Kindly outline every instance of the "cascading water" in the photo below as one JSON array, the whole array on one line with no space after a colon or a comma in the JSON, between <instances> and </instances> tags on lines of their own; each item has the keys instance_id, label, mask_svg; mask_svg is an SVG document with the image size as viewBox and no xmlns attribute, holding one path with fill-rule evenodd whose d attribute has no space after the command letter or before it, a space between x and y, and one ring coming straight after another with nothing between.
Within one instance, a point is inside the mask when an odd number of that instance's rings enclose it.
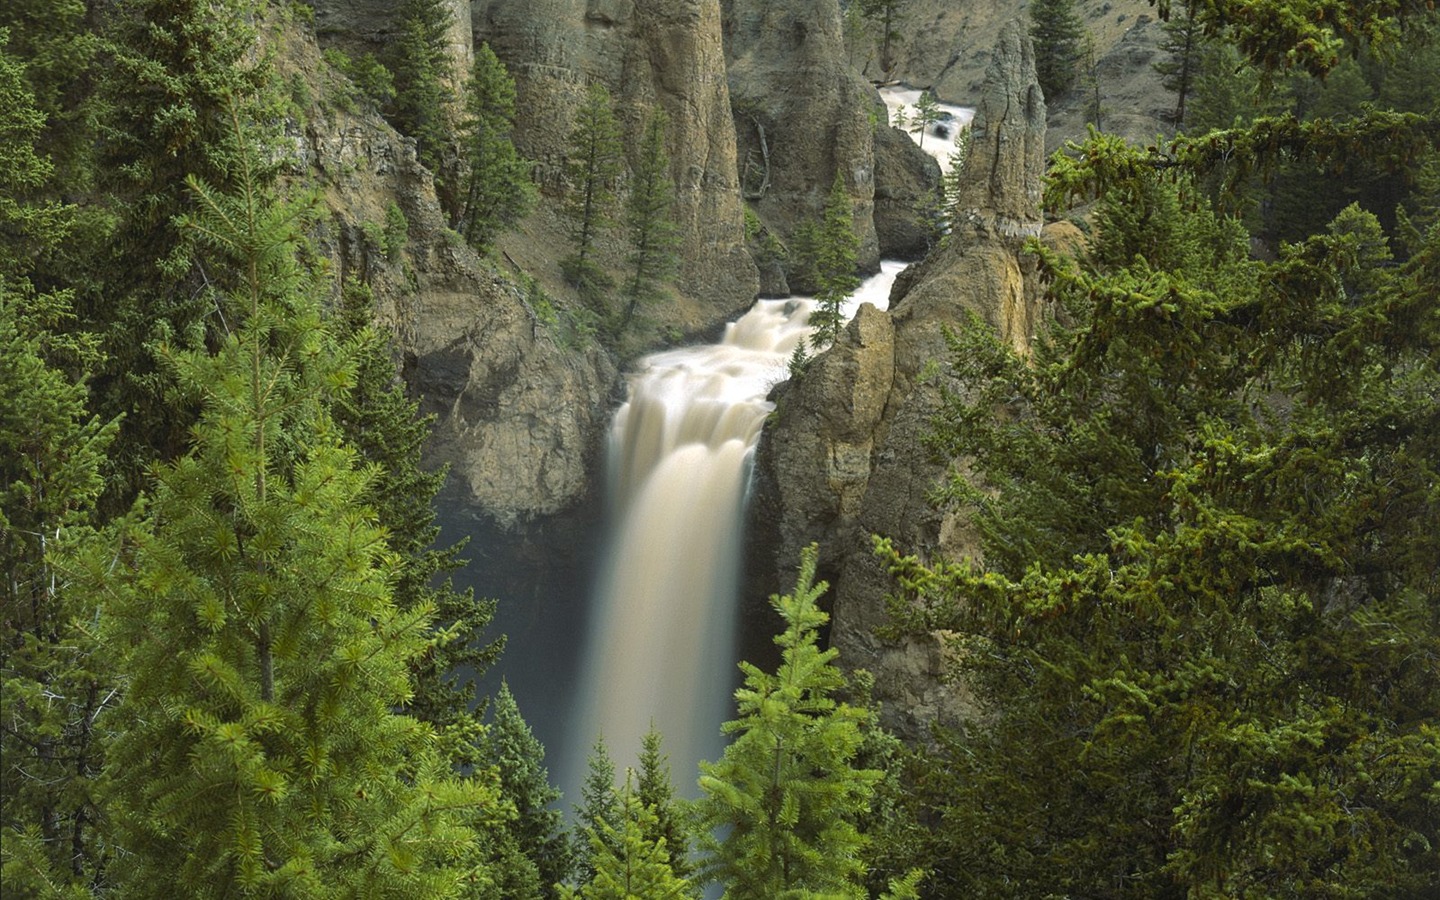
<instances>
[{"instance_id":1,"label":"cascading water","mask_svg":"<svg viewBox=\"0 0 1440 900\"><path fill-rule=\"evenodd\" d=\"M809 334L810 299L760 300L745 316L730 325L719 344L674 350L647 357L629 380L629 398L616 414L610 436L611 531L594 605L569 749L568 784L574 788L583 778L585 754L600 735L618 766L634 764L642 736L654 725L662 734L676 774L692 772L700 758L716 759L722 747L718 724L726 719L735 678L734 622L739 570L740 524L752 455L765 419L774 406L764 399L772 386L787 377L789 355ZM885 307L890 284L903 264L888 262L847 303L847 318L864 301ZM678 787L684 791L690 779L681 776Z\"/></svg>"}]
</instances>

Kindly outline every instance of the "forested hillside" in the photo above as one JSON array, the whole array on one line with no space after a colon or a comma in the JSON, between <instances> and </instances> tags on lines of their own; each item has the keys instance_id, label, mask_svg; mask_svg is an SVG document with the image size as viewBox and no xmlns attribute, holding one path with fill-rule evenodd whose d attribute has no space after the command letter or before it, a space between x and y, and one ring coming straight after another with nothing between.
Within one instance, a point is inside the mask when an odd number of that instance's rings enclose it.
<instances>
[{"instance_id":1,"label":"forested hillside","mask_svg":"<svg viewBox=\"0 0 1440 900\"><path fill-rule=\"evenodd\" d=\"M449 41L469 26L449 0L396 3L384 54L318 52L314 7L297 0L7 0L0 10L0 881L5 897L308 897L643 898L1013 898L1430 897L1440 894L1440 88L1440 19L1426 0L1205 0L1159 5L1170 57L1153 75L1175 99L1174 137L1138 145L1106 133L1098 105L1090 136L1049 158L1043 212L1068 238L969 204L982 176L931 219L936 254L981 233L1021 261L1040 305L1019 335L972 315L946 334L950 355L912 363L941 401L922 424L932 461L954 477L907 497L971 538L911 547L911 532L872 535L889 599L886 627L851 644L926 640L941 648L937 683L964 703L962 716L918 717L903 743L881 725L910 713L831 644L826 547L806 546L765 610L771 662L742 664L724 754L694 771L674 770L653 728L635 765L617 765L597 740L579 796L562 797L512 691L475 686L505 650L490 601L451 584L465 548L437 542L435 500L446 474L423 465L433 422L421 412L415 360L394 350L430 306L378 311L377 291L458 282L510 298L537 354L493 364L513 376L549 359L598 398L604 372L701 318L673 281L740 272L711 305L765 264L815 268L823 332L794 361L771 426L801 416L797 405L882 330L873 306L848 329L837 311L855 279L865 205L837 164L826 170L802 260L747 209L743 248L717 239L740 207L696 225L705 197L673 179L676 125L659 106L636 118L593 83L562 155L532 164L514 141L517 82L486 44L459 73ZM314 152L341 111L405 135L414 167L377 153L378 167L422 180L367 222L353 221L356 172ZM1034 3L1026 30L1007 32L1023 78L1083 106L1088 68L1067 2ZM886 53L899 3L825 3L830 20L855 7L853 48ZM502 388L456 393L451 434L483 439ZM427 358L434 367L488 372L487 337L475 330ZM507 234L550 216L568 224L568 245L529 240L524 268L502 250ZM991 134L966 171L997 173L1007 136ZM731 122L764 135L758 91ZM856 405L809 411L842 431ZM623 3L585 20L613 28Z\"/></svg>"}]
</instances>

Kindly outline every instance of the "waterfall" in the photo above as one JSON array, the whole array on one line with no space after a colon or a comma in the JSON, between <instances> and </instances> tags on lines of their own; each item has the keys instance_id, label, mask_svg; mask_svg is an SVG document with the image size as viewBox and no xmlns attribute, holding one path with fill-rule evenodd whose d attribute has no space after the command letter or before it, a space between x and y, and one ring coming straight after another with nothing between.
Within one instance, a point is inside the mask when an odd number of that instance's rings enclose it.
<instances>
[{"instance_id":1,"label":"waterfall","mask_svg":"<svg viewBox=\"0 0 1440 900\"><path fill-rule=\"evenodd\" d=\"M603 567L598 580L568 750L568 794L582 783L585 759L597 736L602 735L617 766L634 765L642 737L653 724L663 735L680 791L686 792L699 759L717 759L723 746L718 725L728 717L736 677L735 622L741 542L740 526L751 461L765 418L774 408L765 398L774 385L788 377L787 362L795 347L809 336L810 299L762 300L727 328L721 343L668 351L645 358L628 380L628 398L615 415L609 438L610 525ZM900 263L887 262L847 303L847 316L867 300L883 308Z\"/></svg>"}]
</instances>

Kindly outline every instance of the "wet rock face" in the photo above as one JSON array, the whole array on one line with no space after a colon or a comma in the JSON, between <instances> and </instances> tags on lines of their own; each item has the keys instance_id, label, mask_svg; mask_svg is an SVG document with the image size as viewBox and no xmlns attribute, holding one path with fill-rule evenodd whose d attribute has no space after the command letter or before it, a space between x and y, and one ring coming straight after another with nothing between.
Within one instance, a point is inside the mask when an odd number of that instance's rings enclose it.
<instances>
[{"instance_id":1,"label":"wet rock face","mask_svg":"<svg viewBox=\"0 0 1440 900\"><path fill-rule=\"evenodd\" d=\"M950 473L951 463L933 458L923 444L946 387L958 388L945 373L948 351L943 331L976 314L1024 353L1040 317L1042 294L1022 249L1025 234L1040 234L1039 180L1043 167L1044 117L1027 36L1017 27L1006 29L997 43L976 118L976 136L962 176L962 197L971 214L942 247L901 275L892 291L890 312L864 309L834 348L817 358L799 380L784 390L778 424L767 431L757 456L756 499L751 524L758 531L749 561L754 595L785 589L802 546L818 539L822 548L821 572L831 581L833 604L831 640L845 666L870 670L885 723L912 740L925 740L930 724L959 717L970 701L963 687L943 681L945 647L936 634L887 643L875 633L885 621L884 600L896 587L871 551L871 534L890 536L904 553L959 555L978 553L978 542L963 517L933 508L929 498L934 487Z\"/></svg>"},{"instance_id":2,"label":"wet rock face","mask_svg":"<svg viewBox=\"0 0 1440 900\"><path fill-rule=\"evenodd\" d=\"M876 130L874 140L875 172L874 224L882 257L890 259L920 259L932 248L937 233L927 211L938 208L941 174L937 161L919 148L911 137L897 128L885 127Z\"/></svg>"}]
</instances>

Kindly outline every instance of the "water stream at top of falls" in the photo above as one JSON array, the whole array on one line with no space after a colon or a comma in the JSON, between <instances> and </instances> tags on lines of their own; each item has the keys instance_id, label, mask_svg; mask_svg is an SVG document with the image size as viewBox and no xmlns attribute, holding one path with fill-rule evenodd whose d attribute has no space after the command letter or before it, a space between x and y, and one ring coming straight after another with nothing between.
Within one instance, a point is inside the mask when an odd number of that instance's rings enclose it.
<instances>
[{"instance_id":1,"label":"water stream at top of falls","mask_svg":"<svg viewBox=\"0 0 1440 900\"><path fill-rule=\"evenodd\" d=\"M811 299L761 300L727 329L720 343L666 351L645 358L628 379L628 399L615 414L609 438L609 528L603 566L599 576L565 761L567 795L583 782L586 754L600 735L618 766L634 765L643 735L653 726L662 734L681 792L690 793L691 773L699 759L717 759L722 746L719 724L727 718L736 677L735 636L742 514L752 456L771 403L765 399L772 386L788 377L787 363L795 347L810 336ZM867 280L845 306L847 320L866 301L885 308L890 286L903 264L886 261L880 274Z\"/></svg>"}]
</instances>

